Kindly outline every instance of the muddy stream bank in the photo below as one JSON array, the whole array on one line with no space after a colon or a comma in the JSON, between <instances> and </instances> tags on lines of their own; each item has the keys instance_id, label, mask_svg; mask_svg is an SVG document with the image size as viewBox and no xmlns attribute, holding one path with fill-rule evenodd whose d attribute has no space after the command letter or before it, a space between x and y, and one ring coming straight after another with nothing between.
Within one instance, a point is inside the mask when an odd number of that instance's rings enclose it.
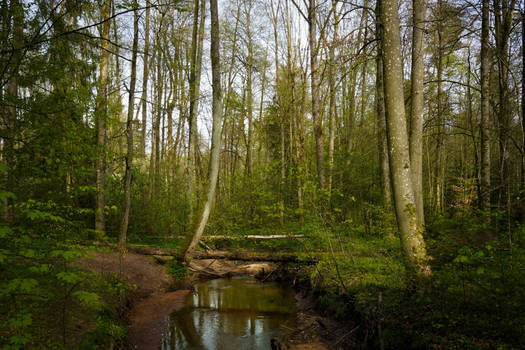
<instances>
[{"instance_id":1,"label":"muddy stream bank","mask_svg":"<svg viewBox=\"0 0 525 350\"><path fill-rule=\"evenodd\" d=\"M254 275L270 277L279 266L271 263L243 263L224 260L196 260L188 267L193 276L183 284L179 284L177 290L173 290L174 283L162 265L164 261L147 256L128 253L121 265L118 253L92 252L85 263L88 267L101 273L114 273L136 286L127 302L127 309L124 315L128 324L128 349L153 350L198 349L273 349L316 350L349 348L339 341L346 331L333 320L321 316L314 311L312 297L287 286L274 282L255 280Z\"/></svg>"}]
</instances>

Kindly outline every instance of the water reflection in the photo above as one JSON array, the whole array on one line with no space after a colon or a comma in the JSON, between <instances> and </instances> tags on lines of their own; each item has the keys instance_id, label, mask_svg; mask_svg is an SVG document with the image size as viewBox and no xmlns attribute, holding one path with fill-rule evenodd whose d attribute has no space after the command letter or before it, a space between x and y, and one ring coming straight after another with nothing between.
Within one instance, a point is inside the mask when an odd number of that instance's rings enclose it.
<instances>
[{"instance_id":1,"label":"water reflection","mask_svg":"<svg viewBox=\"0 0 525 350\"><path fill-rule=\"evenodd\" d=\"M229 279L218 279L204 282L195 286L195 292L187 298L185 308L170 315L167 333L161 346L160 350L196 349L218 350L225 349L268 349L271 338L279 335L287 328L293 327L295 320L295 308L294 295L292 289L285 289L274 283L262 283L249 278L237 277Z\"/></svg>"}]
</instances>

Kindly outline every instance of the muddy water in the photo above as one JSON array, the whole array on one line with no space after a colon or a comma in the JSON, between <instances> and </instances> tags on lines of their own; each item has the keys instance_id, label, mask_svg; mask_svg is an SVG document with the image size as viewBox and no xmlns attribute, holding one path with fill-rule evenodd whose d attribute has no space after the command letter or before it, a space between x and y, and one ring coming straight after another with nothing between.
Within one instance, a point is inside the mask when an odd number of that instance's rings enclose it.
<instances>
[{"instance_id":1,"label":"muddy water","mask_svg":"<svg viewBox=\"0 0 525 350\"><path fill-rule=\"evenodd\" d=\"M236 277L229 279L217 279L203 282L196 285L194 293L187 296L185 308L170 314L169 325L160 350L199 349L215 350L228 349L269 349L271 338L278 336L293 327L295 322L295 303L293 290L282 287L275 283L262 283L251 278L241 277Z\"/></svg>"}]
</instances>

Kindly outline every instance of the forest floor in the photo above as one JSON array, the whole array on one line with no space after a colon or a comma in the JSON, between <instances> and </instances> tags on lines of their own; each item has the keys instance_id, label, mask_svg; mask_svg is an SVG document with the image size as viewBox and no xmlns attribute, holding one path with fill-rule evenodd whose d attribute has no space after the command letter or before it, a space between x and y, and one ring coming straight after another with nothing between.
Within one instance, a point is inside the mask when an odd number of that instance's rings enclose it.
<instances>
[{"instance_id":1,"label":"forest floor","mask_svg":"<svg viewBox=\"0 0 525 350\"><path fill-rule=\"evenodd\" d=\"M177 286L162 264L165 262L151 256L129 253L121 260L118 252L109 252L91 251L82 264L86 267L102 274L114 273L133 286L125 307L124 317L128 325L128 348L146 350L158 348L166 328L167 316L171 313L183 307L186 296L190 291L192 284L202 278L210 278L232 275L271 275L278 267L276 263L259 262L255 263L224 260L194 260L189 267L191 274L187 280ZM336 322L328 318L320 316L313 308L314 303L312 298L303 293L297 293L296 297L297 317L296 327L280 340L279 344L282 350L314 350L337 349L341 346L337 343L346 335L345 328Z\"/></svg>"}]
</instances>

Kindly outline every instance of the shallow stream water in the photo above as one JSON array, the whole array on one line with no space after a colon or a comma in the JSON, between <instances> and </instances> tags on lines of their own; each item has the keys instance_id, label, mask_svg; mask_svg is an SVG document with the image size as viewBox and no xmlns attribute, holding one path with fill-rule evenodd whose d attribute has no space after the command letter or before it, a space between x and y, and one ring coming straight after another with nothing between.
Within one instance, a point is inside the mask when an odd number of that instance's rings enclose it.
<instances>
[{"instance_id":1,"label":"shallow stream water","mask_svg":"<svg viewBox=\"0 0 525 350\"><path fill-rule=\"evenodd\" d=\"M186 349L190 350L261 349L270 349L270 339L286 332L294 327L295 321L295 306L294 293L291 288L285 288L276 283L264 283L248 277L234 277L229 279L218 279L202 282L195 285L195 291L187 297L185 307L171 314L169 318L168 327L160 350L173 350Z\"/></svg>"}]
</instances>

